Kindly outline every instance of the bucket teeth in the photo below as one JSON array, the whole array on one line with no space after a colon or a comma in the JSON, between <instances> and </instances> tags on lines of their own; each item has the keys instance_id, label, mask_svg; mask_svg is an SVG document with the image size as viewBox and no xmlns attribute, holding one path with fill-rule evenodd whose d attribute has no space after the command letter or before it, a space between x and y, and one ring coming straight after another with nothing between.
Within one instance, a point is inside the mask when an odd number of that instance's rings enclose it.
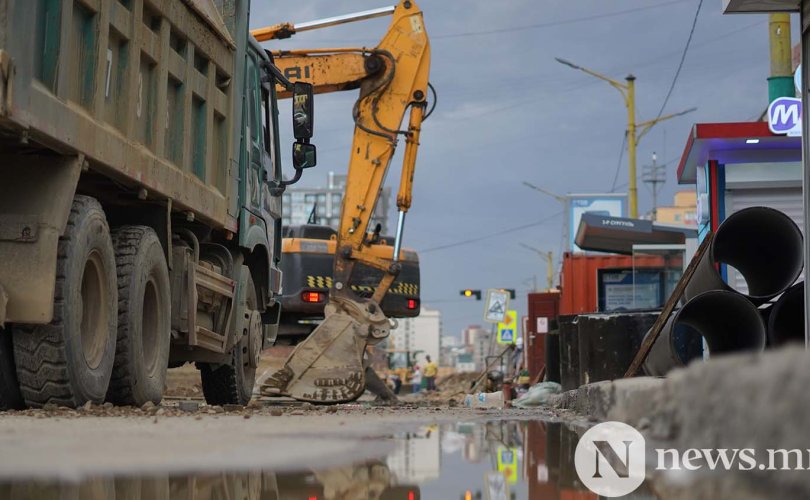
<instances>
[{"instance_id":1,"label":"bucket teeth","mask_svg":"<svg viewBox=\"0 0 810 500\"><path fill-rule=\"evenodd\" d=\"M261 392L270 395L286 394L287 385L288 385L293 376L292 370L285 366L285 367L271 375L264 383L261 388Z\"/></svg>"},{"instance_id":2,"label":"bucket teeth","mask_svg":"<svg viewBox=\"0 0 810 500\"><path fill-rule=\"evenodd\" d=\"M365 368L363 364L363 356L371 338L369 324L376 326L375 332L381 337L388 332L385 316L365 315L358 312L363 310L356 303L331 303L324 321L302 342L295 348L282 369L273 374L262 386L261 391L269 395L286 395L299 400L320 403L338 403L354 401L362 395L366 388Z\"/></svg>"}]
</instances>

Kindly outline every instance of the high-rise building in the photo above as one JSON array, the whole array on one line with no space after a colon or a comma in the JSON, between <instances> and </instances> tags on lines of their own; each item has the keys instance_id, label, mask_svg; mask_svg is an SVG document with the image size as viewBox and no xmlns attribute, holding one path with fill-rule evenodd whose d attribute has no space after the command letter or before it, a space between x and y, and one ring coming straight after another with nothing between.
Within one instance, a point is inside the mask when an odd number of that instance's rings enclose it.
<instances>
[{"instance_id":1,"label":"high-rise building","mask_svg":"<svg viewBox=\"0 0 810 500\"><path fill-rule=\"evenodd\" d=\"M465 351L461 346L461 340L455 336L443 335L440 341L441 345L441 349L439 361L439 365L449 367L456 366L456 356Z\"/></svg>"},{"instance_id":2,"label":"high-rise building","mask_svg":"<svg viewBox=\"0 0 810 500\"><path fill-rule=\"evenodd\" d=\"M283 214L282 222L284 226L306 224L315 211L314 218L317 224L329 226L337 230L339 225L341 207L347 179L347 175L337 175L333 172L329 172L326 187L316 188L311 188L295 186L288 187L283 196ZM377 203L374 214L370 221L369 230L373 230L377 223L382 225L381 235L390 235L389 230L388 217L391 204L391 191L390 187L384 187Z\"/></svg>"},{"instance_id":3,"label":"high-rise building","mask_svg":"<svg viewBox=\"0 0 810 500\"><path fill-rule=\"evenodd\" d=\"M476 371L482 371L486 366L486 358L490 353L490 344L491 340L490 332L478 325L471 325L462 332L462 339L469 353L472 354L473 361Z\"/></svg>"},{"instance_id":4,"label":"high-rise building","mask_svg":"<svg viewBox=\"0 0 810 500\"><path fill-rule=\"evenodd\" d=\"M668 224L673 224L693 226L697 226L697 220L696 195L694 191L680 191L674 194L673 206L662 206L657 208L656 213L656 222Z\"/></svg>"},{"instance_id":5,"label":"high-rise building","mask_svg":"<svg viewBox=\"0 0 810 500\"><path fill-rule=\"evenodd\" d=\"M398 319L398 327L391 331L388 342L389 349L396 351L409 351L415 358L416 362L420 364L424 363L426 355L430 355L434 362L439 363L440 359L440 345L442 328L440 311L422 306L419 317Z\"/></svg>"},{"instance_id":6,"label":"high-rise building","mask_svg":"<svg viewBox=\"0 0 810 500\"><path fill-rule=\"evenodd\" d=\"M441 473L441 464L440 429L436 426L431 426L416 432L408 432L397 436L394 449L388 456L386 460L388 466L391 471L401 483L420 483L439 478Z\"/></svg>"}]
</instances>

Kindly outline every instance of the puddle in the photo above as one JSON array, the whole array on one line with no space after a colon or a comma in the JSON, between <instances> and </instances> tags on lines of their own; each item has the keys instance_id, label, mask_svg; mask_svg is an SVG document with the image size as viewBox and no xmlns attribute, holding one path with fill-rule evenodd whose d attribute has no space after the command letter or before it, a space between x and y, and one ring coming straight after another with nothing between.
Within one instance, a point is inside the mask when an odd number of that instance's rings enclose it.
<instances>
[{"instance_id":1,"label":"puddle","mask_svg":"<svg viewBox=\"0 0 810 500\"><path fill-rule=\"evenodd\" d=\"M120 476L91 478L78 482L41 481L0 483L0 498L33 500L57 498L91 500L188 499L255 500L416 500L422 499L535 500L555 499L598 500L598 496L588 491L579 481L572 465L577 434L562 424L542 421L498 421L487 423L461 423L423 427L416 431L391 435L394 450L375 459L325 469L289 471L254 471L234 473L132 477ZM632 495L634 499L655 499L643 486Z\"/></svg>"}]
</instances>

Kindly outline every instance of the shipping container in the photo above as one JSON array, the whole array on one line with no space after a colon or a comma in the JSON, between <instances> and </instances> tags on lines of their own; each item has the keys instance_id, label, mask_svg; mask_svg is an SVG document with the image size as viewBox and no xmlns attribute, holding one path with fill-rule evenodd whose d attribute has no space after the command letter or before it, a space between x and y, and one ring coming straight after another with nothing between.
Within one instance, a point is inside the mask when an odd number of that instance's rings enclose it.
<instances>
[{"instance_id":1,"label":"shipping container","mask_svg":"<svg viewBox=\"0 0 810 500\"><path fill-rule=\"evenodd\" d=\"M564 254L562 270L560 280L561 288L559 314L564 315L591 313L598 311L598 271L602 269L631 269L635 266L637 268L665 268L665 262L663 257L655 255L644 255L638 256L610 254L575 254L568 252Z\"/></svg>"}]
</instances>

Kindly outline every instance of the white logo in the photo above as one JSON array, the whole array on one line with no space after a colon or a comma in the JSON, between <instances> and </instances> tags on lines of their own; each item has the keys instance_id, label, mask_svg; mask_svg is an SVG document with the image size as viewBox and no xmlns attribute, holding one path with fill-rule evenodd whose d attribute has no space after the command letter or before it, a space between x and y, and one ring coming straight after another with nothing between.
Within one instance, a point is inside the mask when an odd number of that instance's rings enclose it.
<instances>
[{"instance_id":1,"label":"white logo","mask_svg":"<svg viewBox=\"0 0 810 500\"><path fill-rule=\"evenodd\" d=\"M574 457L575 469L582 483L593 492L603 497L617 497L626 495L637 489L643 482L645 478L645 441L642 435L632 427L624 423L611 421L598 424L591 428L582 435L577 444Z\"/></svg>"}]
</instances>

